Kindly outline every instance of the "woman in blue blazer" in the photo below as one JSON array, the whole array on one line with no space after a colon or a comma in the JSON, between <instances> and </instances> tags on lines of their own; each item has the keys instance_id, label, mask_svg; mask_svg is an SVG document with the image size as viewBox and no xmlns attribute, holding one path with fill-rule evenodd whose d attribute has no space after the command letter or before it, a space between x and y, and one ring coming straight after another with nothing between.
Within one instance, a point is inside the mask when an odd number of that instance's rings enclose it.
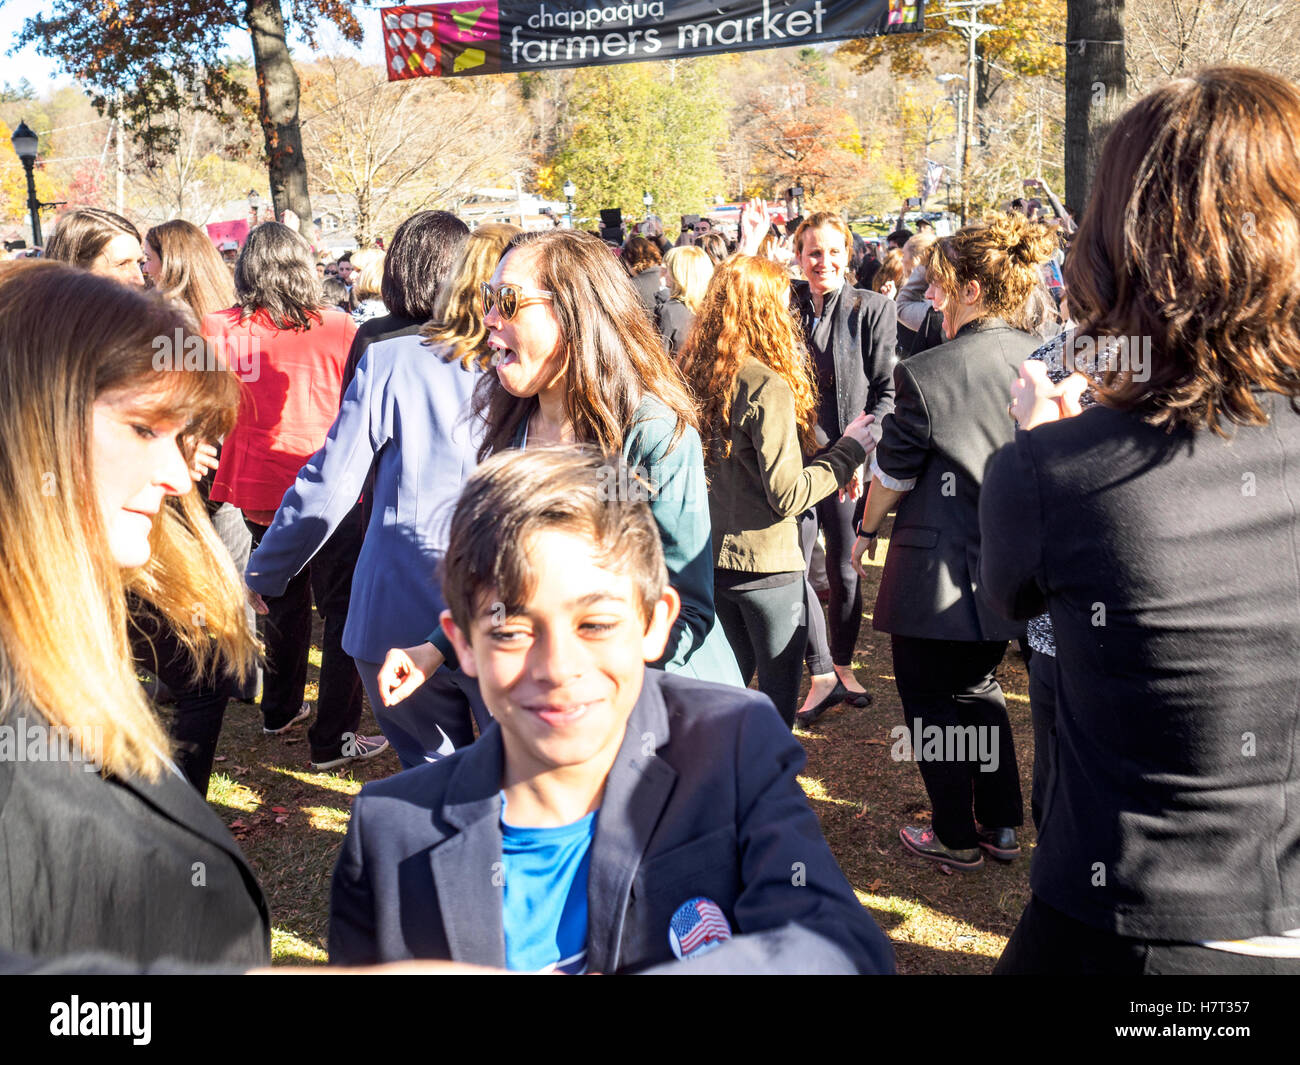
<instances>
[{"instance_id":1,"label":"woman in blue blazer","mask_svg":"<svg viewBox=\"0 0 1300 1065\"><path fill-rule=\"evenodd\" d=\"M481 226L468 240L458 273L440 301L438 317L420 336L403 336L372 345L362 358L323 448L303 467L248 565L248 586L261 595L276 595L301 570L352 510L371 475L373 507L354 575L343 645L355 661L379 725L406 768L473 741L471 712L481 707L475 688L458 674L445 673L406 706L388 709L380 698L376 679L387 649L419 641L443 609L437 572L445 547L447 518L464 481L477 462L467 412L487 354L478 290L517 228L497 224Z\"/></svg>"}]
</instances>

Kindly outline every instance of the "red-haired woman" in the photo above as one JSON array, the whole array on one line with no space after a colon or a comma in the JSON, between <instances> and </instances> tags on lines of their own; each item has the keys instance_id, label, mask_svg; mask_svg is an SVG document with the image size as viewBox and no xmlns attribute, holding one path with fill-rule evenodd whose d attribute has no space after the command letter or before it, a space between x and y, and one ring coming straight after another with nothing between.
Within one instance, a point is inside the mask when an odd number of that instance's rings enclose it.
<instances>
[{"instance_id":1,"label":"red-haired woman","mask_svg":"<svg viewBox=\"0 0 1300 1065\"><path fill-rule=\"evenodd\" d=\"M788 275L768 259L737 255L721 264L711 280L701 312L683 353L683 372L699 397L714 553L715 608L747 684L757 670L760 689L771 698L787 724L793 726L808 630L804 608L804 562L796 516L847 483L875 445L868 427L873 416L858 414L838 442L805 468L803 454L816 452L817 390L806 366L799 327L790 311Z\"/></svg>"}]
</instances>

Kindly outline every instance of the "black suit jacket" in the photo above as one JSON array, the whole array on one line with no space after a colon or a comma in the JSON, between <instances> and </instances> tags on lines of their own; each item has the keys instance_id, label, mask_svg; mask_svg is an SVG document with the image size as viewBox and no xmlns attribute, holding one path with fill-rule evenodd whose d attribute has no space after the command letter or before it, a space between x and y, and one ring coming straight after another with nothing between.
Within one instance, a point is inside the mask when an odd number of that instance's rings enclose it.
<instances>
[{"instance_id":1,"label":"black suit jacket","mask_svg":"<svg viewBox=\"0 0 1300 1065\"><path fill-rule=\"evenodd\" d=\"M74 762L0 760L0 950L41 958L98 951L138 965L162 960L232 965L242 968L268 964L270 921L266 901L237 844L215 814L185 779L168 770L157 783L103 777ZM20 717L26 727L41 721L34 711L9 713L3 723L13 728Z\"/></svg>"},{"instance_id":2,"label":"black suit jacket","mask_svg":"<svg viewBox=\"0 0 1300 1065\"><path fill-rule=\"evenodd\" d=\"M854 895L830 852L796 777L806 758L767 698L749 691L649 670L607 783L593 839L588 884L588 968L598 972L641 970L675 960L668 941L670 919L680 905L698 895L719 904L736 934L731 942L686 964L689 972L891 972L892 947ZM365 786L353 805L350 826L334 873L330 921L330 961L347 965L435 957L504 968L500 804L503 752L500 730L494 723L478 742L441 761Z\"/></svg>"},{"instance_id":3,"label":"black suit jacket","mask_svg":"<svg viewBox=\"0 0 1300 1065\"><path fill-rule=\"evenodd\" d=\"M1057 647L1056 759L1031 870L1034 895L1077 920L1124 936L1181 941L1275 934L1300 927L1300 505L1300 417L1282 397L1263 395L1268 425L1234 428L1228 441L1206 431L1163 431L1130 414L1101 406L1019 435L992 463L981 500L983 589L1002 613L1021 619L1049 609Z\"/></svg>"},{"instance_id":4,"label":"black suit jacket","mask_svg":"<svg viewBox=\"0 0 1300 1065\"><path fill-rule=\"evenodd\" d=\"M875 414L873 433L878 440L884 417L893 409L895 388L892 375L897 337L897 316L893 301L875 292L854 288L845 284L838 294L831 315L829 343L833 358L839 433L861 413ZM793 281L792 296L796 316L806 325L811 315L811 295L806 281Z\"/></svg>"},{"instance_id":5,"label":"black suit jacket","mask_svg":"<svg viewBox=\"0 0 1300 1065\"><path fill-rule=\"evenodd\" d=\"M1010 390L1022 362L1039 346L1039 339L992 318L966 324L951 342L913 356L895 367L896 407L886 419L871 469L884 474L887 488L916 481L898 505L874 614L874 629L897 635L963 641L995 641L1016 638L1024 629L997 614L977 595L980 542L978 502L986 467L997 450L1012 440L1016 427L1008 412Z\"/></svg>"}]
</instances>

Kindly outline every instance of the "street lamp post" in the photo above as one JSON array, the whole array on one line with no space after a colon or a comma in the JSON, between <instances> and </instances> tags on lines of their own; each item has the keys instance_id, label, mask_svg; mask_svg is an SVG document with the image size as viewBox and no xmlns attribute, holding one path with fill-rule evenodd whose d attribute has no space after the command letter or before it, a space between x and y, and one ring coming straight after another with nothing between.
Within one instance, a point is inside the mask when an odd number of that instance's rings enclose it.
<instances>
[{"instance_id":1,"label":"street lamp post","mask_svg":"<svg viewBox=\"0 0 1300 1065\"><path fill-rule=\"evenodd\" d=\"M566 199L567 208L568 224L570 229L574 229L574 219L573 210L577 189L571 180L566 180L563 186L563 193Z\"/></svg>"},{"instance_id":2,"label":"street lamp post","mask_svg":"<svg viewBox=\"0 0 1300 1065\"><path fill-rule=\"evenodd\" d=\"M38 136L21 120L20 124L14 132L11 139L15 151L23 165L26 175L28 199L34 247L43 247L43 239L40 225L39 210L42 205L37 196L34 178L34 165L37 154Z\"/></svg>"}]
</instances>

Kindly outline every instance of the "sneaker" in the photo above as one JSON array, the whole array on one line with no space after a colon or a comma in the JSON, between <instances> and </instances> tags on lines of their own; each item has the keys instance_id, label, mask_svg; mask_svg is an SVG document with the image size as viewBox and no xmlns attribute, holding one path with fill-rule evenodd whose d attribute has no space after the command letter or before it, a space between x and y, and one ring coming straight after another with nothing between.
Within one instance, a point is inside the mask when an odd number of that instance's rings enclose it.
<instances>
[{"instance_id":1,"label":"sneaker","mask_svg":"<svg viewBox=\"0 0 1300 1065\"><path fill-rule=\"evenodd\" d=\"M352 752L343 754L333 759L322 761L312 761L311 768L315 771L325 771L339 768L354 762L367 760L381 754L390 747L388 741L381 737L355 736L345 743L344 750Z\"/></svg>"},{"instance_id":2,"label":"sneaker","mask_svg":"<svg viewBox=\"0 0 1300 1065\"><path fill-rule=\"evenodd\" d=\"M1015 828L988 828L978 827L979 848L991 857L1004 862L1012 861L1021 855L1021 848L1017 840Z\"/></svg>"},{"instance_id":3,"label":"sneaker","mask_svg":"<svg viewBox=\"0 0 1300 1065\"><path fill-rule=\"evenodd\" d=\"M264 726L263 730L264 734L271 735L280 735L286 733L291 729L307 720L311 714L311 707L309 703L304 702L299 711L291 720L283 725L276 728L272 728Z\"/></svg>"},{"instance_id":4,"label":"sneaker","mask_svg":"<svg viewBox=\"0 0 1300 1065\"><path fill-rule=\"evenodd\" d=\"M915 855L936 863L950 870L972 871L982 867L984 860L979 847L964 849L947 849L930 828L908 826L900 829L899 836L904 846Z\"/></svg>"}]
</instances>

